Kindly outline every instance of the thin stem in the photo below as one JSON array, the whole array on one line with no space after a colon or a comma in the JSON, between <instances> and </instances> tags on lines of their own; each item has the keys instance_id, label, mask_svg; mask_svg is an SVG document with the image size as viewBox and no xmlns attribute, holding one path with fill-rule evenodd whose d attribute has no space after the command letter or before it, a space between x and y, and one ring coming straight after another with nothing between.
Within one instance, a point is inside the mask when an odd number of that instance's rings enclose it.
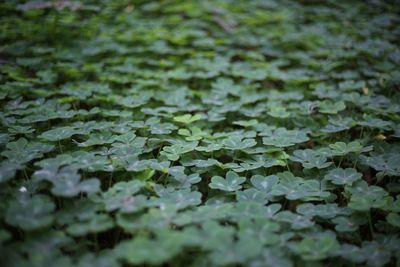
<instances>
[{"instance_id":1,"label":"thin stem","mask_svg":"<svg viewBox=\"0 0 400 267\"><path fill-rule=\"evenodd\" d=\"M371 216L371 212L369 212L368 217L370 231L372 239L374 239L374 232L372 222Z\"/></svg>"},{"instance_id":2,"label":"thin stem","mask_svg":"<svg viewBox=\"0 0 400 267\"><path fill-rule=\"evenodd\" d=\"M357 157L353 166L353 168L356 168L358 161L358 157Z\"/></svg>"},{"instance_id":3,"label":"thin stem","mask_svg":"<svg viewBox=\"0 0 400 267\"><path fill-rule=\"evenodd\" d=\"M121 234L121 230L119 229L117 229L117 234L116 232L115 237L114 244L116 244L120 241L119 240Z\"/></svg>"},{"instance_id":4,"label":"thin stem","mask_svg":"<svg viewBox=\"0 0 400 267\"><path fill-rule=\"evenodd\" d=\"M287 168L290 173L291 171L291 170L289 166L288 162L286 158L284 158L286 165Z\"/></svg>"},{"instance_id":5,"label":"thin stem","mask_svg":"<svg viewBox=\"0 0 400 267\"><path fill-rule=\"evenodd\" d=\"M58 142L59 149L62 154L64 153L62 148L60 140Z\"/></svg>"},{"instance_id":6,"label":"thin stem","mask_svg":"<svg viewBox=\"0 0 400 267\"><path fill-rule=\"evenodd\" d=\"M334 160L334 158L332 155L330 158L333 163L335 167L336 169L337 167L337 166Z\"/></svg>"},{"instance_id":7,"label":"thin stem","mask_svg":"<svg viewBox=\"0 0 400 267\"><path fill-rule=\"evenodd\" d=\"M109 187L111 187L113 179L113 172L110 173L109 182Z\"/></svg>"},{"instance_id":8,"label":"thin stem","mask_svg":"<svg viewBox=\"0 0 400 267\"><path fill-rule=\"evenodd\" d=\"M341 156L338 166L340 169L341 164L343 160L343 156Z\"/></svg>"},{"instance_id":9,"label":"thin stem","mask_svg":"<svg viewBox=\"0 0 400 267\"><path fill-rule=\"evenodd\" d=\"M95 247L95 252L97 253L99 250L98 237L96 232L94 235L94 239L95 245L94 243Z\"/></svg>"},{"instance_id":10,"label":"thin stem","mask_svg":"<svg viewBox=\"0 0 400 267\"><path fill-rule=\"evenodd\" d=\"M361 129L359 139L362 139L364 128L365 127L361 127Z\"/></svg>"},{"instance_id":11,"label":"thin stem","mask_svg":"<svg viewBox=\"0 0 400 267\"><path fill-rule=\"evenodd\" d=\"M23 172L26 180L29 181L29 178L25 169L24 168Z\"/></svg>"}]
</instances>

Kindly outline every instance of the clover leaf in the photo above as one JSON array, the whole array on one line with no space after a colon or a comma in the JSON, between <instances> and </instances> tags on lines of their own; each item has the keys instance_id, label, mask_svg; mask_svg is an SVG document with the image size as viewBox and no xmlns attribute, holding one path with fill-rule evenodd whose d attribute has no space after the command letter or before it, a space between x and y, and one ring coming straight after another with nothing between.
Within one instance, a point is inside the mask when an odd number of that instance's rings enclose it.
<instances>
[{"instance_id":1,"label":"clover leaf","mask_svg":"<svg viewBox=\"0 0 400 267\"><path fill-rule=\"evenodd\" d=\"M275 118L287 118L292 114L289 112L287 112L286 108L278 106L273 106L275 107L271 107L267 114Z\"/></svg>"},{"instance_id":2,"label":"clover leaf","mask_svg":"<svg viewBox=\"0 0 400 267\"><path fill-rule=\"evenodd\" d=\"M77 132L75 128L70 126L65 126L63 127L59 127L42 133L39 137L45 140L52 141L57 141L62 140L68 138L72 136Z\"/></svg>"},{"instance_id":3,"label":"clover leaf","mask_svg":"<svg viewBox=\"0 0 400 267\"><path fill-rule=\"evenodd\" d=\"M274 175L266 176L266 177L259 175L253 175L250 180L252 185L257 189L263 192L267 193L271 191L273 187L277 184L279 180L278 176Z\"/></svg>"},{"instance_id":4,"label":"clover leaf","mask_svg":"<svg viewBox=\"0 0 400 267\"><path fill-rule=\"evenodd\" d=\"M310 199L318 200L329 197L329 192L324 191L324 189L319 181L313 180L305 180L299 177L295 177L292 173L288 172L284 172L282 173L278 173L279 181L278 183L273 185L270 194L273 196L285 196L285 198L290 200L303 199Z\"/></svg>"},{"instance_id":5,"label":"clover leaf","mask_svg":"<svg viewBox=\"0 0 400 267\"><path fill-rule=\"evenodd\" d=\"M284 128L278 128L272 131L262 134L267 136L262 139L264 145L269 145L279 147L289 147L299 143L302 143L308 141L309 139L307 136L307 131L299 130L288 130Z\"/></svg>"},{"instance_id":6,"label":"clover leaf","mask_svg":"<svg viewBox=\"0 0 400 267\"><path fill-rule=\"evenodd\" d=\"M145 263L153 265L158 265L166 261L174 256L179 253L187 242L187 238L181 233L174 231L163 230L165 231L158 231L155 239L147 238L143 236L139 236L135 238L128 243L128 247L126 253L126 257L127 261L131 264L143 264ZM158 248L154 251L154 246Z\"/></svg>"},{"instance_id":7,"label":"clover leaf","mask_svg":"<svg viewBox=\"0 0 400 267\"><path fill-rule=\"evenodd\" d=\"M306 217L301 215L296 214L292 212L286 210L278 213L274 216L274 219L280 222L282 222L289 223L294 230L299 230L309 228L313 226L315 222L313 222Z\"/></svg>"},{"instance_id":8,"label":"clover leaf","mask_svg":"<svg viewBox=\"0 0 400 267\"><path fill-rule=\"evenodd\" d=\"M258 125L259 122L255 119L251 119L253 120L244 120L234 121L233 124L238 125L245 127L249 127Z\"/></svg>"},{"instance_id":9,"label":"clover leaf","mask_svg":"<svg viewBox=\"0 0 400 267\"><path fill-rule=\"evenodd\" d=\"M174 161L178 160L180 157L182 155L189 152L194 150L199 142L195 141L194 142L181 144L174 144L170 146L167 146L163 147L163 151L160 152L161 155L163 155L169 159L169 160Z\"/></svg>"},{"instance_id":10,"label":"clover leaf","mask_svg":"<svg viewBox=\"0 0 400 267\"><path fill-rule=\"evenodd\" d=\"M110 188L106 192L102 193L102 202L104 203L106 211L112 211L117 209L123 212L133 212L138 211L143 208L147 206L146 202L147 198L141 195L135 196L144 186L143 182L139 180L133 180L128 182L120 182L116 183Z\"/></svg>"},{"instance_id":11,"label":"clover leaf","mask_svg":"<svg viewBox=\"0 0 400 267\"><path fill-rule=\"evenodd\" d=\"M253 139L243 139L243 137L237 136L231 136L221 142L223 143L222 144L225 149L234 150L242 150L251 147L255 146L257 144L255 140Z\"/></svg>"},{"instance_id":12,"label":"clover leaf","mask_svg":"<svg viewBox=\"0 0 400 267\"><path fill-rule=\"evenodd\" d=\"M267 198L267 194L258 190L251 188L252 189L247 189L242 191L238 191L236 197L236 198L239 202L242 201L253 201L257 203L266 203L268 202Z\"/></svg>"},{"instance_id":13,"label":"clover leaf","mask_svg":"<svg viewBox=\"0 0 400 267\"><path fill-rule=\"evenodd\" d=\"M84 142L80 143L76 143L81 147L87 147L91 146L107 144L112 143L115 141L115 136L113 136L111 132L101 132L97 133L92 133L89 138L89 139Z\"/></svg>"},{"instance_id":14,"label":"clover leaf","mask_svg":"<svg viewBox=\"0 0 400 267\"><path fill-rule=\"evenodd\" d=\"M332 219L332 223L336 224L335 225L335 230L339 232L354 232L358 230L360 225L366 224L367 220L366 218L365 218L353 216L349 217L342 216L338 216L338 217Z\"/></svg>"},{"instance_id":15,"label":"clover leaf","mask_svg":"<svg viewBox=\"0 0 400 267\"><path fill-rule=\"evenodd\" d=\"M246 177L240 177L237 173L232 171L228 171L226 174L225 179L219 176L213 176L211 179L211 183L209 183L209 187L213 189L217 189L219 190L231 192L236 191L242 188L241 184L242 184L246 181Z\"/></svg>"},{"instance_id":16,"label":"clover leaf","mask_svg":"<svg viewBox=\"0 0 400 267\"><path fill-rule=\"evenodd\" d=\"M343 156L350 153L359 153L366 152L372 150L372 147L363 147L359 142L355 141L354 141L347 144L343 142L337 142L333 144L330 144L329 146L332 150L332 155L337 156Z\"/></svg>"},{"instance_id":17,"label":"clover leaf","mask_svg":"<svg viewBox=\"0 0 400 267\"><path fill-rule=\"evenodd\" d=\"M351 212L351 210L347 208L339 207L336 203L332 204L323 204L315 205L311 203L305 203L298 205L296 208L296 212L303 215L310 217L318 216L324 219L330 219L340 215L349 215Z\"/></svg>"},{"instance_id":18,"label":"clover leaf","mask_svg":"<svg viewBox=\"0 0 400 267\"><path fill-rule=\"evenodd\" d=\"M341 169L343 168L336 168L332 170L331 170L325 175L325 179L330 181L334 184L341 185L346 185L346 184L350 185L354 182L361 179L362 178L362 174L357 172L355 169L351 168Z\"/></svg>"},{"instance_id":19,"label":"clover leaf","mask_svg":"<svg viewBox=\"0 0 400 267\"><path fill-rule=\"evenodd\" d=\"M201 115L197 114L193 115L189 114L185 114L180 116L175 116L173 119L174 121L186 124L190 124L201 119L202 117Z\"/></svg>"},{"instance_id":20,"label":"clover leaf","mask_svg":"<svg viewBox=\"0 0 400 267\"><path fill-rule=\"evenodd\" d=\"M382 187L376 186L369 186L365 181L361 180L356 182L351 186L345 187L346 192L350 193L350 201L348 207L354 210L359 211L367 211L372 208L380 208L387 205L388 196L388 192L385 191Z\"/></svg>"},{"instance_id":21,"label":"clover leaf","mask_svg":"<svg viewBox=\"0 0 400 267\"><path fill-rule=\"evenodd\" d=\"M87 194L98 192L100 188L100 181L95 178L86 179L81 182L81 177L78 173L76 169L67 166L58 170L56 169L43 169L35 172L33 176L39 180L46 180L52 183L53 187L51 190L52 194L56 196L68 197L72 197L76 196L81 193L89 193Z\"/></svg>"},{"instance_id":22,"label":"clover leaf","mask_svg":"<svg viewBox=\"0 0 400 267\"><path fill-rule=\"evenodd\" d=\"M336 114L340 111L344 110L346 107L344 101L333 102L329 100L325 100L321 102L319 106L319 112L327 114Z\"/></svg>"},{"instance_id":23,"label":"clover leaf","mask_svg":"<svg viewBox=\"0 0 400 267\"><path fill-rule=\"evenodd\" d=\"M306 237L298 243L292 243L290 247L292 249L300 256L305 260L311 260L313 261L325 259L336 252L340 246L335 236L332 232L326 232L324 233L320 233L311 237Z\"/></svg>"},{"instance_id":24,"label":"clover leaf","mask_svg":"<svg viewBox=\"0 0 400 267\"><path fill-rule=\"evenodd\" d=\"M397 213L392 213L388 214L386 218L387 222L393 226L394 226L398 228L400 228L400 215Z\"/></svg>"},{"instance_id":25,"label":"clover leaf","mask_svg":"<svg viewBox=\"0 0 400 267\"><path fill-rule=\"evenodd\" d=\"M7 150L4 151L0 154L6 157L12 162L21 164L26 163L34 159L43 157L43 154L52 151L55 146L42 143L35 143L37 142L30 143L26 138L20 138L16 141L10 142L6 145Z\"/></svg>"},{"instance_id":26,"label":"clover leaf","mask_svg":"<svg viewBox=\"0 0 400 267\"><path fill-rule=\"evenodd\" d=\"M202 195L200 192L196 191L191 191L188 189L181 189L163 194L160 198L154 200L154 205L158 206L163 207L167 205L174 206L174 208L179 209L184 209L190 206L196 206L200 204L201 204L201 199Z\"/></svg>"},{"instance_id":27,"label":"clover leaf","mask_svg":"<svg viewBox=\"0 0 400 267\"><path fill-rule=\"evenodd\" d=\"M19 170L23 168L23 166L17 163L6 161L2 161L4 162L0 163L0 184L6 182L14 177L17 170Z\"/></svg>"},{"instance_id":28,"label":"clover leaf","mask_svg":"<svg viewBox=\"0 0 400 267\"><path fill-rule=\"evenodd\" d=\"M90 233L98 233L106 231L112 228L114 225L113 219L108 215L104 214L93 214L90 218L83 220L78 221L71 224L66 228L67 233L73 236L79 237L84 236Z\"/></svg>"},{"instance_id":29,"label":"clover leaf","mask_svg":"<svg viewBox=\"0 0 400 267\"><path fill-rule=\"evenodd\" d=\"M322 169L328 167L333 163L331 162L327 162L327 158L324 156L319 154L315 151L310 149L306 149L304 150L297 150L293 152L293 156L292 156L288 159L302 163L303 167L306 169L310 169L315 168Z\"/></svg>"},{"instance_id":30,"label":"clover leaf","mask_svg":"<svg viewBox=\"0 0 400 267\"><path fill-rule=\"evenodd\" d=\"M326 127L321 130L322 132L327 133L334 133L339 132L350 129L350 128L356 124L354 120L352 118L346 117L339 117L337 118L330 118L329 121L330 124L326 125Z\"/></svg>"},{"instance_id":31,"label":"clover leaf","mask_svg":"<svg viewBox=\"0 0 400 267\"><path fill-rule=\"evenodd\" d=\"M378 171L379 171L378 176L379 177L388 176L400 176L400 166L398 163L400 160L400 155L396 153L385 153L383 154L379 154L370 156L366 156L362 155L360 157L362 163L373 168Z\"/></svg>"},{"instance_id":32,"label":"clover leaf","mask_svg":"<svg viewBox=\"0 0 400 267\"><path fill-rule=\"evenodd\" d=\"M204 131L198 127L197 127L193 126L195 127L191 127L188 129L179 129L178 134L185 136L185 139L188 141L197 141L202 139L207 136L208 136L207 132Z\"/></svg>"},{"instance_id":33,"label":"clover leaf","mask_svg":"<svg viewBox=\"0 0 400 267\"><path fill-rule=\"evenodd\" d=\"M376 117L370 116L366 116L364 119L364 121L358 121L357 124L365 127L376 128L384 130L388 129L392 124L392 122L384 120L381 119Z\"/></svg>"},{"instance_id":34,"label":"clover leaf","mask_svg":"<svg viewBox=\"0 0 400 267\"><path fill-rule=\"evenodd\" d=\"M195 148L195 150L200 151L209 152L207 153L220 150L223 147L222 144L216 143L207 143L207 146L199 146Z\"/></svg>"},{"instance_id":35,"label":"clover leaf","mask_svg":"<svg viewBox=\"0 0 400 267\"><path fill-rule=\"evenodd\" d=\"M399 5L394 1L327 1L262 1L178 1L48 1L30 0L26 1L0 1L1 25L0 44L0 265L21 267L66 266L246 266L255 267L332 266L360 266L375 267L399 265L400 237L400 94Z\"/></svg>"},{"instance_id":36,"label":"clover leaf","mask_svg":"<svg viewBox=\"0 0 400 267\"><path fill-rule=\"evenodd\" d=\"M51 225L53 221L54 217L52 213L55 209L55 205L52 201L51 198L45 195L35 195L32 197L27 196L23 191L21 196L11 202L6 211L5 216L5 220L7 223L16 227L19 227L27 231L37 230L38 229L47 227Z\"/></svg>"}]
</instances>

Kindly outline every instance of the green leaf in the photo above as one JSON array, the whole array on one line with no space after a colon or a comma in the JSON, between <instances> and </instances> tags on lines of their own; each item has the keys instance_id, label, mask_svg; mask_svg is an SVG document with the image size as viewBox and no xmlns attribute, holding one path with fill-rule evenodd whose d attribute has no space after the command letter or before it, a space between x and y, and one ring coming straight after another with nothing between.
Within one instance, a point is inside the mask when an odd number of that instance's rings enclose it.
<instances>
[{"instance_id":1,"label":"green leaf","mask_svg":"<svg viewBox=\"0 0 400 267\"><path fill-rule=\"evenodd\" d=\"M135 238L129 242L125 257L127 261L131 264L145 264L158 265L163 263L167 261L179 253L180 253L187 241L186 236L178 232L165 230L163 231L158 231L155 239L146 238L145 236L139 236ZM153 248L157 247L157 249Z\"/></svg>"},{"instance_id":2,"label":"green leaf","mask_svg":"<svg viewBox=\"0 0 400 267\"><path fill-rule=\"evenodd\" d=\"M80 237L84 236L88 234L91 234L103 232L113 228L114 224L113 219L109 216L105 214L93 214L91 217L85 220L82 220L69 225L66 229L67 233L73 236Z\"/></svg>"},{"instance_id":3,"label":"green leaf","mask_svg":"<svg viewBox=\"0 0 400 267\"><path fill-rule=\"evenodd\" d=\"M243 137L237 136L231 136L226 139L222 140L222 144L225 149L232 150L242 150L251 147L255 146L258 143L253 139L243 139Z\"/></svg>"},{"instance_id":4,"label":"green leaf","mask_svg":"<svg viewBox=\"0 0 400 267\"><path fill-rule=\"evenodd\" d=\"M336 168L332 170L331 170L325 175L325 179L330 181L334 184L339 185L352 185L352 183L362 178L362 174L357 172L355 169L351 168L341 169L343 168Z\"/></svg>"},{"instance_id":5,"label":"green leaf","mask_svg":"<svg viewBox=\"0 0 400 267\"><path fill-rule=\"evenodd\" d=\"M291 113L289 112L287 112L286 108L278 106L273 106L275 107L271 107L267 114L275 118L286 118L290 117Z\"/></svg>"},{"instance_id":6,"label":"green leaf","mask_svg":"<svg viewBox=\"0 0 400 267\"><path fill-rule=\"evenodd\" d=\"M371 167L376 170L380 172L379 173L378 175L382 177L385 176L400 176L400 166L398 163L400 159L400 155L397 153L383 153L385 154L380 154L371 156L369 157L362 155L360 157L362 163L366 165Z\"/></svg>"},{"instance_id":7,"label":"green leaf","mask_svg":"<svg viewBox=\"0 0 400 267\"><path fill-rule=\"evenodd\" d=\"M87 147L91 146L107 144L112 143L115 141L115 136L113 136L111 132L102 132L98 133L92 133L89 138L89 139L84 142L80 143L76 143L81 147Z\"/></svg>"},{"instance_id":8,"label":"green leaf","mask_svg":"<svg viewBox=\"0 0 400 267\"><path fill-rule=\"evenodd\" d=\"M273 1L177 1L56 1L0 1L1 26L0 43L0 226L0 265L13 267L72 266L226 266L279 267L400 266L399 216L400 212L400 80L399 21L400 7L396 1Z\"/></svg>"},{"instance_id":9,"label":"green leaf","mask_svg":"<svg viewBox=\"0 0 400 267\"><path fill-rule=\"evenodd\" d=\"M258 121L255 119L251 119L253 120L244 120L234 121L233 124L238 125L245 127L249 127L258 125Z\"/></svg>"},{"instance_id":10,"label":"green leaf","mask_svg":"<svg viewBox=\"0 0 400 267\"><path fill-rule=\"evenodd\" d=\"M0 184L6 182L14 177L17 170L19 170L23 168L23 166L22 166L17 163L7 161L3 161L0 165Z\"/></svg>"},{"instance_id":11,"label":"green leaf","mask_svg":"<svg viewBox=\"0 0 400 267\"><path fill-rule=\"evenodd\" d=\"M4 151L0 154L9 159L9 161L20 164L26 163L34 159L43 157L43 154L52 151L55 146L41 143L29 143L27 139L21 138L16 141L10 142L6 145L7 150Z\"/></svg>"},{"instance_id":12,"label":"green leaf","mask_svg":"<svg viewBox=\"0 0 400 267\"><path fill-rule=\"evenodd\" d=\"M329 114L336 114L340 111L344 110L346 107L344 101L333 102L329 100L325 100L321 102L319 106L319 111L320 113Z\"/></svg>"},{"instance_id":13,"label":"green leaf","mask_svg":"<svg viewBox=\"0 0 400 267\"><path fill-rule=\"evenodd\" d=\"M100 181L95 178L86 179L81 182L81 177L78 173L76 169L67 166L58 170L56 169L43 169L35 172L33 176L39 180L46 180L52 183L53 187L51 190L52 194L56 196L67 197L72 197L76 196L81 193L85 193L90 194L100 191Z\"/></svg>"},{"instance_id":14,"label":"green leaf","mask_svg":"<svg viewBox=\"0 0 400 267\"><path fill-rule=\"evenodd\" d=\"M351 195L350 200L348 207L354 210L359 211L367 211L372 208L380 208L385 206L388 204L384 201L387 199L388 194L382 187L376 186L370 186L364 181L362 180L355 183L350 187L345 187L346 192L347 192Z\"/></svg>"},{"instance_id":15,"label":"green leaf","mask_svg":"<svg viewBox=\"0 0 400 267\"><path fill-rule=\"evenodd\" d=\"M252 201L258 203L266 203L268 202L267 198L267 194L258 190L251 188L252 189L247 189L242 191L238 191L236 195L236 198L238 202L248 201Z\"/></svg>"},{"instance_id":16,"label":"green leaf","mask_svg":"<svg viewBox=\"0 0 400 267\"><path fill-rule=\"evenodd\" d=\"M333 219L332 218L332 223L336 224L335 229L336 231L341 232L354 232L358 230L360 225L362 225L366 223L367 222L367 218L363 219L364 218L358 218L354 216L350 217L349 217L340 216Z\"/></svg>"},{"instance_id":17,"label":"green leaf","mask_svg":"<svg viewBox=\"0 0 400 267\"><path fill-rule=\"evenodd\" d=\"M190 124L201 119L202 117L201 115L197 114L193 115L189 114L184 114L184 115L172 117L174 121L186 124Z\"/></svg>"},{"instance_id":18,"label":"green leaf","mask_svg":"<svg viewBox=\"0 0 400 267\"><path fill-rule=\"evenodd\" d=\"M299 177L295 177L292 173L288 172L284 172L276 174L279 178L279 183L274 185L270 194L274 196L283 196L290 200L305 199L309 199L320 200L329 196L329 193L323 190L321 183L315 180L305 180Z\"/></svg>"},{"instance_id":19,"label":"green leaf","mask_svg":"<svg viewBox=\"0 0 400 267\"><path fill-rule=\"evenodd\" d=\"M393 226L398 227L396 228L400 228L400 215L397 213L389 213L386 218L387 222Z\"/></svg>"},{"instance_id":20,"label":"green leaf","mask_svg":"<svg viewBox=\"0 0 400 267\"><path fill-rule=\"evenodd\" d=\"M266 176L266 177L259 175L253 175L250 180L252 185L257 189L263 192L267 193L271 191L273 187L277 184L279 180L278 176L274 175Z\"/></svg>"},{"instance_id":21,"label":"green leaf","mask_svg":"<svg viewBox=\"0 0 400 267\"><path fill-rule=\"evenodd\" d=\"M359 153L366 152L372 150L372 147L363 147L359 142L355 141L354 141L347 144L343 142L337 142L333 144L330 144L329 146L332 150L332 155L337 156L343 156L350 153Z\"/></svg>"},{"instance_id":22,"label":"green leaf","mask_svg":"<svg viewBox=\"0 0 400 267\"><path fill-rule=\"evenodd\" d=\"M274 216L275 220L282 222L289 223L294 230L299 230L309 228L313 226L315 222L313 222L307 218L307 217L296 214L289 211L282 211L280 212Z\"/></svg>"},{"instance_id":23,"label":"green leaf","mask_svg":"<svg viewBox=\"0 0 400 267\"><path fill-rule=\"evenodd\" d=\"M147 199L144 195L135 196L145 185L143 181L137 180L133 180L128 182L120 182L116 183L110 188L106 192L102 193L102 202L104 203L106 211L113 211L118 209L122 212L127 213L135 212L139 211L147 206Z\"/></svg>"},{"instance_id":24,"label":"green leaf","mask_svg":"<svg viewBox=\"0 0 400 267\"><path fill-rule=\"evenodd\" d=\"M163 151L160 152L160 154L166 156L168 160L175 161L179 159L181 155L193 151L196 147L198 143L199 142L195 141L190 143L176 144L169 146L167 146L163 147Z\"/></svg>"},{"instance_id":25,"label":"green leaf","mask_svg":"<svg viewBox=\"0 0 400 267\"><path fill-rule=\"evenodd\" d=\"M332 232L327 232L323 233L319 233L311 237L306 237L298 243L292 243L290 247L297 254L304 260L313 261L322 260L327 258L338 250L340 246L335 236Z\"/></svg>"},{"instance_id":26,"label":"green leaf","mask_svg":"<svg viewBox=\"0 0 400 267\"><path fill-rule=\"evenodd\" d=\"M181 135L185 136L185 139L188 141L198 141L209 135L204 131L203 131L198 127L190 127L190 129L179 129L178 134Z\"/></svg>"},{"instance_id":27,"label":"green leaf","mask_svg":"<svg viewBox=\"0 0 400 267\"><path fill-rule=\"evenodd\" d=\"M169 206L167 205L172 206L177 209L180 210L180 209L184 209L190 206L196 206L200 204L201 204L201 200L202 194L199 192L195 191L191 191L188 189L181 189L183 190L179 190L171 192L170 192L160 195L160 198L154 200L154 205L161 206L159 207Z\"/></svg>"},{"instance_id":28,"label":"green leaf","mask_svg":"<svg viewBox=\"0 0 400 267\"><path fill-rule=\"evenodd\" d=\"M306 149L304 150L297 150L293 152L293 156L292 156L288 159L302 163L303 167L306 169L310 169L315 168L322 169L328 167L333 163L331 162L327 162L327 158L326 157L319 154L315 151L310 149Z\"/></svg>"},{"instance_id":29,"label":"green leaf","mask_svg":"<svg viewBox=\"0 0 400 267\"><path fill-rule=\"evenodd\" d=\"M57 141L69 138L70 137L77 133L76 129L74 127L68 126L63 126L65 127L60 127L44 132L38 137L48 141Z\"/></svg>"},{"instance_id":30,"label":"green leaf","mask_svg":"<svg viewBox=\"0 0 400 267\"><path fill-rule=\"evenodd\" d=\"M21 196L11 202L8 207L5 216L5 221L12 226L19 227L27 231L31 231L47 227L51 225L53 221L53 217L52 213L55 209L55 205L49 197L45 195L36 195L32 197L27 196L23 191Z\"/></svg>"},{"instance_id":31,"label":"green leaf","mask_svg":"<svg viewBox=\"0 0 400 267\"><path fill-rule=\"evenodd\" d=\"M289 147L299 143L302 143L307 141L310 139L307 137L307 133L306 131L294 130L288 130L284 128L278 128L273 131L265 133L266 137L262 138L263 144L268 145L279 147Z\"/></svg>"},{"instance_id":32,"label":"green leaf","mask_svg":"<svg viewBox=\"0 0 400 267\"><path fill-rule=\"evenodd\" d=\"M296 208L296 212L300 214L304 215L308 217L313 217L317 216L324 219L331 219L337 217L335 216L344 215L349 215L351 212L351 210L345 207L338 207L338 204L334 203L335 204L323 204L315 205L311 203L305 203L298 205Z\"/></svg>"},{"instance_id":33,"label":"green leaf","mask_svg":"<svg viewBox=\"0 0 400 267\"><path fill-rule=\"evenodd\" d=\"M242 188L241 184L242 184L246 181L246 177L240 177L237 173L232 171L228 171L226 174L226 178L225 179L219 176L213 176L211 179L211 183L209 183L209 187L213 189L217 189L219 190L231 192L239 190Z\"/></svg>"}]
</instances>

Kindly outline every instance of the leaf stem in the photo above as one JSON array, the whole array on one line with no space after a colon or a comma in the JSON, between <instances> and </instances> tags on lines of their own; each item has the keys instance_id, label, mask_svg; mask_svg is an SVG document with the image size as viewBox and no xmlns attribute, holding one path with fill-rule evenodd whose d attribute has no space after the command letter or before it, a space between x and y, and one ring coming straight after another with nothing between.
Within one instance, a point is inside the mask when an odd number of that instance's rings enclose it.
<instances>
[{"instance_id":1,"label":"leaf stem","mask_svg":"<svg viewBox=\"0 0 400 267\"><path fill-rule=\"evenodd\" d=\"M289 172L291 172L291 170L288 163L287 159L285 157L284 161L285 159L286 166Z\"/></svg>"},{"instance_id":2,"label":"leaf stem","mask_svg":"<svg viewBox=\"0 0 400 267\"><path fill-rule=\"evenodd\" d=\"M25 169L24 168L23 172L26 180L29 181L29 178Z\"/></svg>"},{"instance_id":3,"label":"leaf stem","mask_svg":"<svg viewBox=\"0 0 400 267\"><path fill-rule=\"evenodd\" d=\"M96 232L94 235L95 249L96 254L99 250L98 237L97 233Z\"/></svg>"},{"instance_id":4,"label":"leaf stem","mask_svg":"<svg viewBox=\"0 0 400 267\"><path fill-rule=\"evenodd\" d=\"M371 216L371 212L368 213L368 217L370 232L372 239L374 239L374 232L372 222Z\"/></svg>"},{"instance_id":5,"label":"leaf stem","mask_svg":"<svg viewBox=\"0 0 400 267\"><path fill-rule=\"evenodd\" d=\"M109 178L109 187L111 187L113 179L113 172L111 172Z\"/></svg>"},{"instance_id":6,"label":"leaf stem","mask_svg":"<svg viewBox=\"0 0 400 267\"><path fill-rule=\"evenodd\" d=\"M60 140L58 140L58 144L60 152L63 154L64 154L61 144Z\"/></svg>"},{"instance_id":7,"label":"leaf stem","mask_svg":"<svg viewBox=\"0 0 400 267\"><path fill-rule=\"evenodd\" d=\"M343 156L341 156L338 166L339 169L341 166L341 164L343 160Z\"/></svg>"}]
</instances>

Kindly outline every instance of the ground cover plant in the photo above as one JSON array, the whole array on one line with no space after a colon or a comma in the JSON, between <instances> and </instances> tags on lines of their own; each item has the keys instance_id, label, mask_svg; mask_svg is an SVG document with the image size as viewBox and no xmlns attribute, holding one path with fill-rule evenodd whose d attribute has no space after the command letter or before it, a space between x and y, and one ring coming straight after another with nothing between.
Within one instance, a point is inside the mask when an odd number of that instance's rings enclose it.
<instances>
[{"instance_id":1,"label":"ground cover plant","mask_svg":"<svg viewBox=\"0 0 400 267\"><path fill-rule=\"evenodd\" d=\"M1 266L29 267L144 266L400 266L400 124L400 5L399 1L271 0L238 1L228 0L202 1L189 0L143 1L123 0L115 1L3 1L0 5L0 258Z\"/></svg>"}]
</instances>

